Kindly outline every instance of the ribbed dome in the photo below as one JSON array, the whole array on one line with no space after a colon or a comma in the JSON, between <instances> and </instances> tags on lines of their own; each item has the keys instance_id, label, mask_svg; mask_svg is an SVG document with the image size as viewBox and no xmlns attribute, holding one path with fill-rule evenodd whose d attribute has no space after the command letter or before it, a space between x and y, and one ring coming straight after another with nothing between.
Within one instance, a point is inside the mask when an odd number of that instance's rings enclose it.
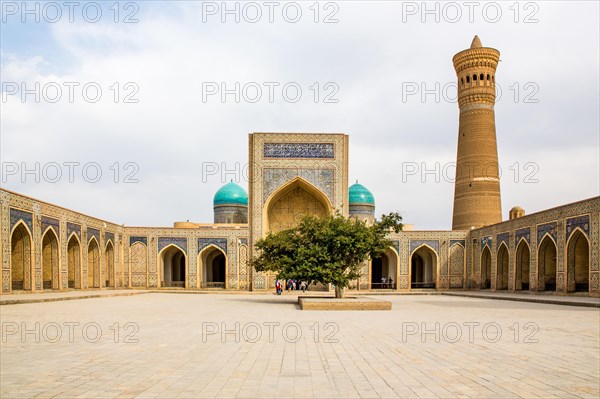
<instances>
[{"instance_id":1,"label":"ribbed dome","mask_svg":"<svg viewBox=\"0 0 600 399\"><path fill-rule=\"evenodd\" d=\"M219 189L216 193L214 197L213 204L214 206L221 205L241 205L248 206L248 195L246 191L240 186L232 181Z\"/></svg>"},{"instance_id":2,"label":"ribbed dome","mask_svg":"<svg viewBox=\"0 0 600 399\"><path fill-rule=\"evenodd\" d=\"M357 183L353 184L349 189L349 205L360 204L364 204L375 205L374 195L365 187L357 182Z\"/></svg>"}]
</instances>

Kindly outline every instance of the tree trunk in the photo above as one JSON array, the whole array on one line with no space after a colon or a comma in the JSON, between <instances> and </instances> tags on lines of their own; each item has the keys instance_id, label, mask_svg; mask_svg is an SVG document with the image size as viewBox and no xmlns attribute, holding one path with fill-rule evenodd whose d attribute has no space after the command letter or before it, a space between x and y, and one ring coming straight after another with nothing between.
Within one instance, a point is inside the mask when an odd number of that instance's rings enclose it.
<instances>
[{"instance_id":1,"label":"tree trunk","mask_svg":"<svg viewBox=\"0 0 600 399\"><path fill-rule=\"evenodd\" d=\"M335 286L335 298L344 298L345 296L345 292L343 287L341 287Z\"/></svg>"}]
</instances>

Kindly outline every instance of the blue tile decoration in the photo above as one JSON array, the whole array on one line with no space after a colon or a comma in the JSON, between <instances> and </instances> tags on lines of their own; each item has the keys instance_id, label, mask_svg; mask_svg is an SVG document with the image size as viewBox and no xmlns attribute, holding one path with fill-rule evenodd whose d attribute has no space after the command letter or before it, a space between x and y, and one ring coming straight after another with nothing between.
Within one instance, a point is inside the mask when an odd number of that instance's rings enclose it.
<instances>
[{"instance_id":1,"label":"blue tile decoration","mask_svg":"<svg viewBox=\"0 0 600 399\"><path fill-rule=\"evenodd\" d=\"M264 145L263 154L264 158L286 158L333 159L334 157L334 143L265 143Z\"/></svg>"},{"instance_id":2,"label":"blue tile decoration","mask_svg":"<svg viewBox=\"0 0 600 399\"><path fill-rule=\"evenodd\" d=\"M530 244L530 228L522 228L524 229L517 230L515 233L515 246L518 245L519 241L523 238L525 239L528 244Z\"/></svg>"},{"instance_id":3,"label":"blue tile decoration","mask_svg":"<svg viewBox=\"0 0 600 399\"><path fill-rule=\"evenodd\" d=\"M130 240L130 246L134 244L136 242L140 242L147 246L147 237L137 236L131 236L129 242Z\"/></svg>"},{"instance_id":4,"label":"blue tile decoration","mask_svg":"<svg viewBox=\"0 0 600 399\"><path fill-rule=\"evenodd\" d=\"M109 241L109 240L115 245L114 233L109 232L105 232L105 243Z\"/></svg>"},{"instance_id":5,"label":"blue tile decoration","mask_svg":"<svg viewBox=\"0 0 600 399\"><path fill-rule=\"evenodd\" d=\"M490 249L492 248L492 237L490 236L485 237L481 238L481 247L483 251L483 247L487 245L491 248Z\"/></svg>"},{"instance_id":6,"label":"blue tile decoration","mask_svg":"<svg viewBox=\"0 0 600 399\"><path fill-rule=\"evenodd\" d=\"M398 240L392 240L392 246L395 250L397 254L400 254L400 241Z\"/></svg>"},{"instance_id":7,"label":"blue tile decoration","mask_svg":"<svg viewBox=\"0 0 600 399\"><path fill-rule=\"evenodd\" d=\"M248 245L248 239L246 238L240 238L240 244L244 245Z\"/></svg>"},{"instance_id":8,"label":"blue tile decoration","mask_svg":"<svg viewBox=\"0 0 600 399\"><path fill-rule=\"evenodd\" d=\"M265 168L263 171L263 204L272 193L289 181L297 177L302 178L310 183L326 195L331 202L334 203L335 174L333 169L322 168L316 169L288 168Z\"/></svg>"},{"instance_id":9,"label":"blue tile decoration","mask_svg":"<svg viewBox=\"0 0 600 399\"><path fill-rule=\"evenodd\" d=\"M508 232L504 232L506 233L497 234L496 238L496 249L498 249L500 245L500 244L504 242L507 248L509 247L509 234Z\"/></svg>"},{"instance_id":10,"label":"blue tile decoration","mask_svg":"<svg viewBox=\"0 0 600 399\"><path fill-rule=\"evenodd\" d=\"M537 229L537 240L538 244L540 243L545 234L550 234L552 238L553 238L556 243L557 239L557 222L551 222L541 225L539 225Z\"/></svg>"},{"instance_id":11,"label":"blue tile decoration","mask_svg":"<svg viewBox=\"0 0 600 399\"><path fill-rule=\"evenodd\" d=\"M41 221L41 227L42 235L46 230L47 228L51 226L54 230L57 235L60 236L60 224L59 220L52 218L44 216L42 216Z\"/></svg>"},{"instance_id":12,"label":"blue tile decoration","mask_svg":"<svg viewBox=\"0 0 600 399\"><path fill-rule=\"evenodd\" d=\"M410 253L412 254L415 249L424 244L427 245L433 249L437 253L435 254L439 254L439 241L437 240L411 240L409 246Z\"/></svg>"},{"instance_id":13,"label":"blue tile decoration","mask_svg":"<svg viewBox=\"0 0 600 399\"><path fill-rule=\"evenodd\" d=\"M158 240L158 252L162 251L166 246L173 244L177 246L183 250L186 255L187 255L187 239L184 237L159 237Z\"/></svg>"},{"instance_id":14,"label":"blue tile decoration","mask_svg":"<svg viewBox=\"0 0 600 399\"><path fill-rule=\"evenodd\" d=\"M33 232L33 213L27 212L17 209L10 208L10 224L11 230L21 219L29 228L30 232Z\"/></svg>"},{"instance_id":15,"label":"blue tile decoration","mask_svg":"<svg viewBox=\"0 0 600 399\"><path fill-rule=\"evenodd\" d=\"M67 237L70 237L72 233L75 233L79 239L80 241L81 239L81 226L78 224L67 222Z\"/></svg>"},{"instance_id":16,"label":"blue tile decoration","mask_svg":"<svg viewBox=\"0 0 600 399\"><path fill-rule=\"evenodd\" d=\"M227 252L227 238L198 238L198 253L199 253L205 248L210 245L214 245L218 247L224 251L226 254Z\"/></svg>"},{"instance_id":17,"label":"blue tile decoration","mask_svg":"<svg viewBox=\"0 0 600 399\"><path fill-rule=\"evenodd\" d=\"M466 243L464 239L451 239L449 242L449 247L451 247L456 244L460 244L464 247L466 247Z\"/></svg>"},{"instance_id":18,"label":"blue tile decoration","mask_svg":"<svg viewBox=\"0 0 600 399\"><path fill-rule=\"evenodd\" d=\"M99 245L100 245L100 231L97 229L92 228L88 228L87 231L87 235L88 243L91 238L91 237L95 237Z\"/></svg>"},{"instance_id":19,"label":"blue tile decoration","mask_svg":"<svg viewBox=\"0 0 600 399\"><path fill-rule=\"evenodd\" d=\"M589 215L582 216L571 218L566 220L566 237L569 238L572 232L578 227L585 233L589 239L590 222Z\"/></svg>"},{"instance_id":20,"label":"blue tile decoration","mask_svg":"<svg viewBox=\"0 0 600 399\"><path fill-rule=\"evenodd\" d=\"M361 215L365 215L374 216L375 214L375 207L371 205L350 205L349 208L349 214L350 216Z\"/></svg>"}]
</instances>

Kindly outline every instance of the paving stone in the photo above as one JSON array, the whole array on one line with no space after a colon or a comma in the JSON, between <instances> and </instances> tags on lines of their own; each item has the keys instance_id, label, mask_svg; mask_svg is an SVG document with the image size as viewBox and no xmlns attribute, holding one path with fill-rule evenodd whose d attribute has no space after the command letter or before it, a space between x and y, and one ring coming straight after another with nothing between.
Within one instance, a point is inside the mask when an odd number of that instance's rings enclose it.
<instances>
[{"instance_id":1,"label":"paving stone","mask_svg":"<svg viewBox=\"0 0 600 399\"><path fill-rule=\"evenodd\" d=\"M103 297L78 300L17 304L1 307L2 339L0 350L0 397L162 398L166 397L335 398L409 397L415 398L600 397L600 313L592 308L440 295L420 296L385 296L385 300L392 302L392 310L384 312L354 311L299 311L295 296L255 295L188 295L164 293L147 293L143 295ZM60 327L61 338L54 343L50 330ZM19 328L11 335L10 327ZM461 334L450 334L452 328Z\"/></svg>"}]
</instances>

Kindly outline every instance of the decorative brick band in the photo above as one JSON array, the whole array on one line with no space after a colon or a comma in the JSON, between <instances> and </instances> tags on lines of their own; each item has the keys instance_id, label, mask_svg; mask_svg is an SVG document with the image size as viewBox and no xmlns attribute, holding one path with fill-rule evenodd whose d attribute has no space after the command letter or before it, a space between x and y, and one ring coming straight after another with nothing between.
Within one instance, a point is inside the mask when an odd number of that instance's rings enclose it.
<instances>
[{"instance_id":1,"label":"decorative brick band","mask_svg":"<svg viewBox=\"0 0 600 399\"><path fill-rule=\"evenodd\" d=\"M264 158L321 158L334 159L334 143L265 143L263 153Z\"/></svg>"}]
</instances>

